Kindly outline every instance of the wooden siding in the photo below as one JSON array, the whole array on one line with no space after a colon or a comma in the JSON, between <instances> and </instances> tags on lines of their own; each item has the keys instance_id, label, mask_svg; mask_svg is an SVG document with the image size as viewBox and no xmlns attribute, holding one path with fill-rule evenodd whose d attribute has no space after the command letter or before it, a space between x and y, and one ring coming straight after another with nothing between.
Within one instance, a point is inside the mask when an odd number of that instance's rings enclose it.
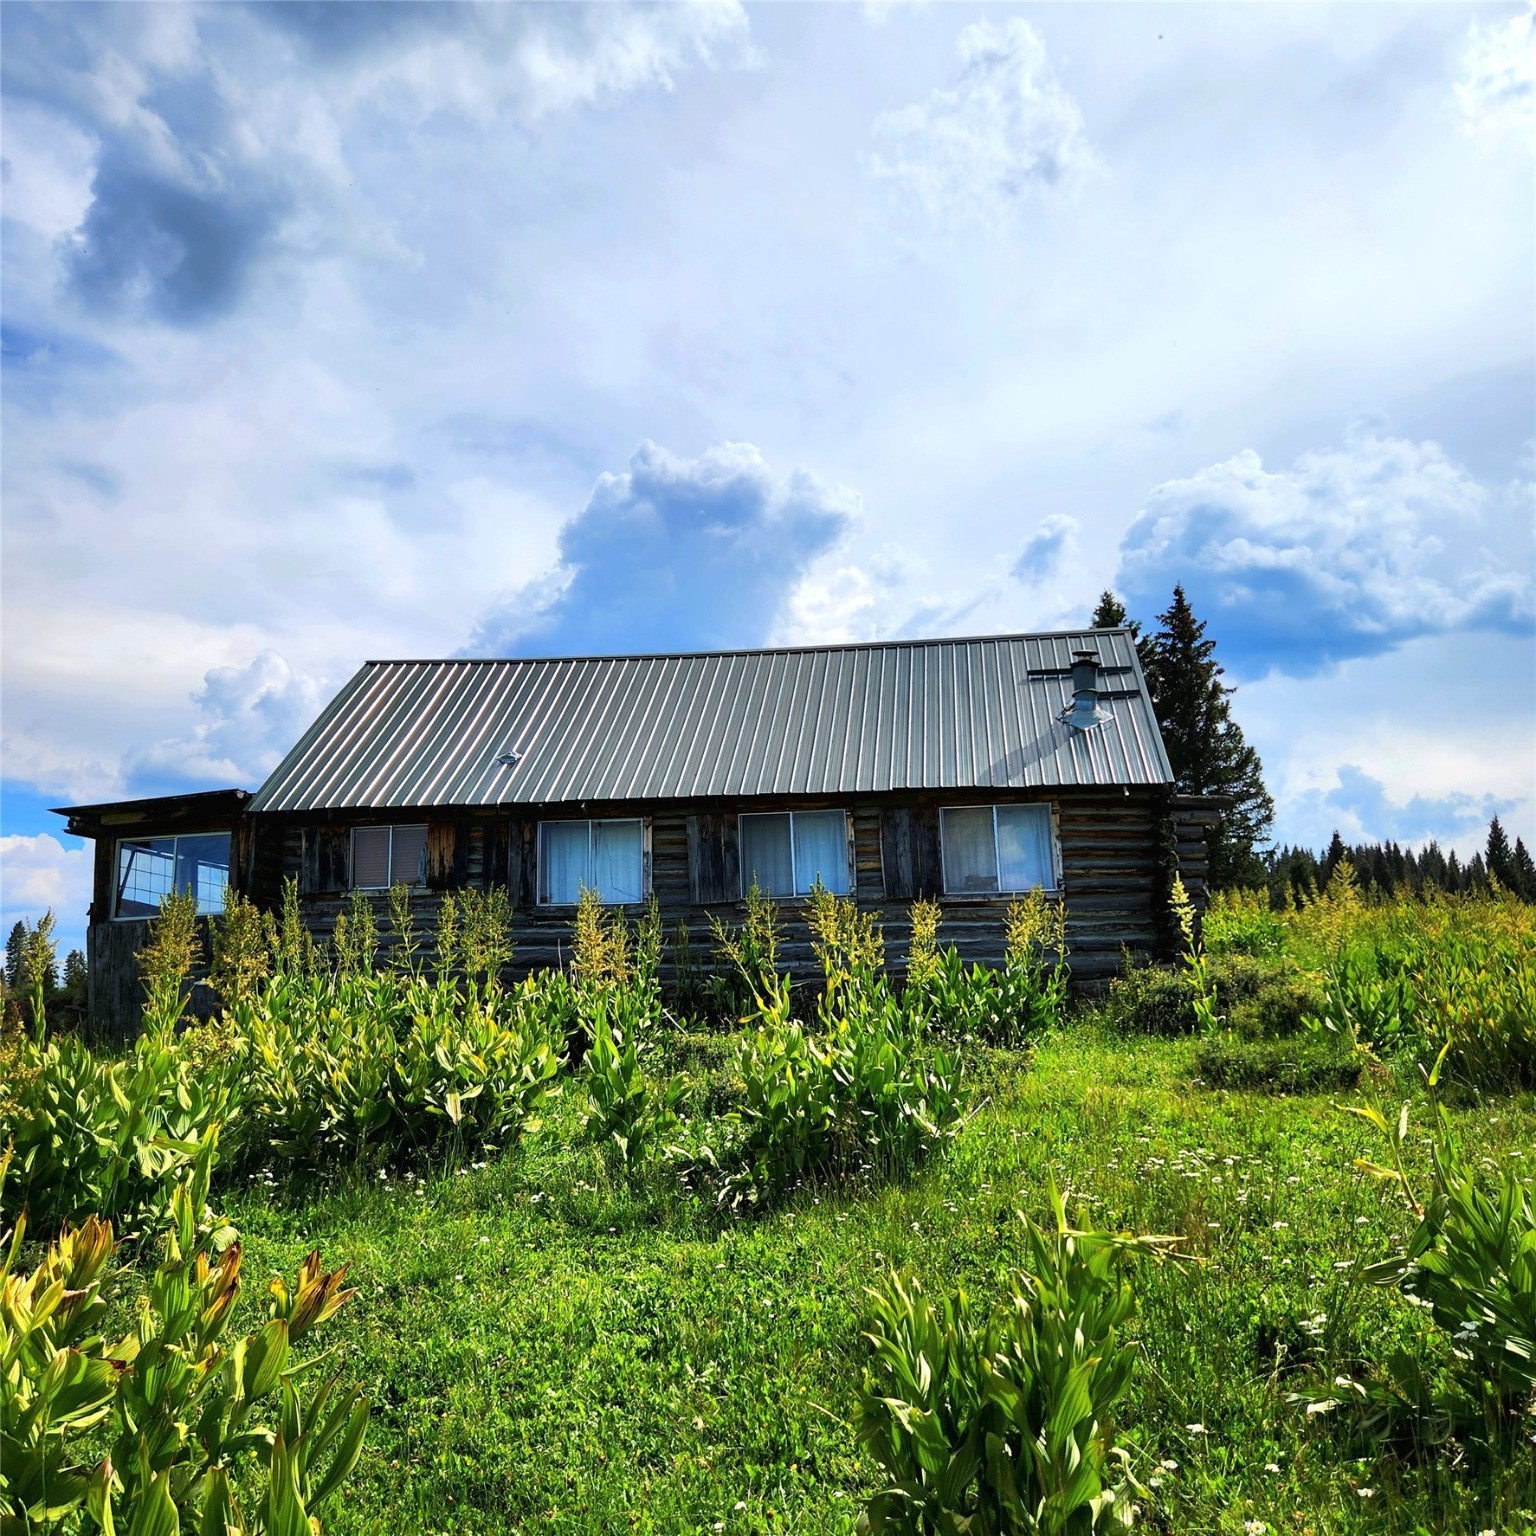
<instances>
[{"instance_id":1,"label":"wooden siding","mask_svg":"<svg viewBox=\"0 0 1536 1536\"><path fill-rule=\"evenodd\" d=\"M1059 841L1073 983L1094 988L1118 970L1124 951L1145 959L1165 948L1165 886L1161 849L1172 816L1165 794L1098 790L1086 792L1005 797L1013 803L1050 803ZM444 892L465 884L480 888L505 883L515 905L516 974L569 961L573 908L536 905L537 814L481 813L433 823L429 841L429 887L413 892L413 914L421 932L434 928ZM888 964L899 971L910 939L910 895L887 895L888 884L905 893L937 893L940 883L937 835L939 804L994 803L989 797L948 794L891 802L865 796L851 806L855 893L862 908L879 911L885 928ZM673 805L650 810L650 878L669 937L686 922L696 953L707 953L710 918L739 922L739 868L734 807ZM344 826L290 827L284 837L285 873L300 876L307 922L318 940L328 941L350 894L340 882L313 889L316 850L346 839ZM940 897L942 945L954 944L966 959L997 963L1004 952L1004 916L1011 897ZM1203 895L1203 812L1188 811L1175 830L1185 883ZM785 924L784 963L804 975L813 963L802 901L780 901ZM385 951L389 945L386 893L371 893ZM848 801L795 801L795 809L849 808ZM593 817L634 811L632 805L583 807ZM334 877L337 864L318 863Z\"/></svg>"},{"instance_id":2,"label":"wooden siding","mask_svg":"<svg viewBox=\"0 0 1536 1536\"><path fill-rule=\"evenodd\" d=\"M85 935L89 981L87 1017L92 1034L117 1039L129 1038L137 1032L142 1016L144 993L137 957L149 937L149 919L122 919L89 924ZM202 962L195 968L186 1006L186 1017L205 1018L214 1014L216 1001L210 988L201 984L208 972L209 936L207 919L199 919Z\"/></svg>"},{"instance_id":3,"label":"wooden siding","mask_svg":"<svg viewBox=\"0 0 1536 1536\"><path fill-rule=\"evenodd\" d=\"M919 895L937 894L942 908L940 943L955 946L967 961L1000 962L1008 897L943 897L937 826L943 804L1049 803L1058 839L1071 971L1076 988L1099 988L1119 969L1123 955L1171 957L1179 943L1166 898L1175 871L1202 908L1207 884L1205 837L1220 812L1211 800L1159 791L1092 789L1002 796L943 794L810 799L752 805L754 810L838 808L850 810L854 893L862 908L878 912L884 925L888 966L901 970L910 938L910 902ZM537 812L446 812L414 808L394 817L402 824L428 822L426 885L413 892L412 907L419 938L429 941L445 895L456 889L507 886L515 911L516 974L569 961L573 908L536 905ZM660 904L669 939L686 922L697 957L710 954L710 917L735 925L741 914L736 807L716 802L648 806L650 884ZM337 916L347 906L351 827L381 819L373 812L304 817L253 816L235 831L232 880L265 909L277 907L284 879L296 878L306 923L319 943L331 941ZM88 944L92 980L91 1017L96 1028L121 1035L135 1028L143 999L135 956L147 933L147 923L102 921L110 900L113 845L105 836L96 845L95 890ZM798 976L811 976L813 961L802 901L783 901L783 960ZM367 896L376 913L383 954L390 949L388 892ZM581 806L582 816L635 815L635 805ZM210 1005L207 987L193 993L194 1013Z\"/></svg>"}]
</instances>

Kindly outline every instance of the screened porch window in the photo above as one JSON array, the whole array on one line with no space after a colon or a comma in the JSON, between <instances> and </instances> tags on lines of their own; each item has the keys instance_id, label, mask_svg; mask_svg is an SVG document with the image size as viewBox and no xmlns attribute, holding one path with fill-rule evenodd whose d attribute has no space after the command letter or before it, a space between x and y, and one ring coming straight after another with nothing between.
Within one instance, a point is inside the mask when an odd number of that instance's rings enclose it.
<instances>
[{"instance_id":1,"label":"screened porch window","mask_svg":"<svg viewBox=\"0 0 1536 1536\"><path fill-rule=\"evenodd\" d=\"M1046 805L1001 805L943 809L941 813L941 848L945 894L994 894L1022 892L1037 886L1049 890L1057 887L1050 810Z\"/></svg>"},{"instance_id":2,"label":"screened porch window","mask_svg":"<svg viewBox=\"0 0 1536 1536\"><path fill-rule=\"evenodd\" d=\"M638 903L645 899L645 843L643 819L577 820L540 823L538 857L538 901L540 905L575 905L583 888L595 891L604 904Z\"/></svg>"},{"instance_id":3,"label":"screened porch window","mask_svg":"<svg viewBox=\"0 0 1536 1536\"><path fill-rule=\"evenodd\" d=\"M426 824L358 827L353 829L351 849L351 885L358 889L386 889L397 883L413 886L423 884L427 829Z\"/></svg>"},{"instance_id":4,"label":"screened porch window","mask_svg":"<svg viewBox=\"0 0 1536 1536\"><path fill-rule=\"evenodd\" d=\"M740 866L743 896L755 881L760 891L776 898L808 895L817 880L833 895L846 895L850 888L847 815L843 810L744 814L738 818Z\"/></svg>"},{"instance_id":5,"label":"screened porch window","mask_svg":"<svg viewBox=\"0 0 1536 1536\"><path fill-rule=\"evenodd\" d=\"M162 899L174 891L189 890L195 895L199 915L222 913L230 865L230 833L223 832L121 840L118 844L113 916L120 918L145 918L157 916Z\"/></svg>"}]
</instances>

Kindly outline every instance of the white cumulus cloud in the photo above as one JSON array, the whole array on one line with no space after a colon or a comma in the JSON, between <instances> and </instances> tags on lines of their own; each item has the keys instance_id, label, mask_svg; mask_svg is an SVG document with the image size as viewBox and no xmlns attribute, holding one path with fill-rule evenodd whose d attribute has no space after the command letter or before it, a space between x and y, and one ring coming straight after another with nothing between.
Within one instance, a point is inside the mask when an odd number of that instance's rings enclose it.
<instances>
[{"instance_id":1,"label":"white cumulus cloud","mask_svg":"<svg viewBox=\"0 0 1536 1536\"><path fill-rule=\"evenodd\" d=\"M1475 23L1470 30L1461 75L1455 90L1467 128L1481 138L1494 139L1510 137L1528 146L1536 145L1536 7L1526 7L1516 14L1496 23Z\"/></svg>"},{"instance_id":2,"label":"white cumulus cloud","mask_svg":"<svg viewBox=\"0 0 1536 1536\"><path fill-rule=\"evenodd\" d=\"M880 115L873 129L877 147L870 160L871 173L924 218L938 225L1003 225L1030 196L1075 186L1096 162L1077 102L1052 74L1041 37L1028 23L1015 18L1002 23L978 22L964 29L957 40L957 67L952 88L933 91L928 100Z\"/></svg>"},{"instance_id":3,"label":"white cumulus cloud","mask_svg":"<svg viewBox=\"0 0 1536 1536\"><path fill-rule=\"evenodd\" d=\"M469 646L472 653L503 653L516 648L554 654L593 654L630 649L640 635L649 649L678 650L762 644L805 571L837 542L859 510L859 496L845 487L826 484L804 467L777 474L752 444L724 442L689 460L646 440L636 449L626 471L601 475L584 509L563 527L559 541L559 566L503 599L481 621Z\"/></svg>"},{"instance_id":4,"label":"white cumulus cloud","mask_svg":"<svg viewBox=\"0 0 1536 1536\"><path fill-rule=\"evenodd\" d=\"M1272 668L1303 675L1342 658L1382 653L1415 636L1467 629L1521 630L1531 622L1533 575L1530 486L1487 488L1433 442L1413 442L1365 429L1350 433L1341 448L1302 455L1290 470L1270 471L1252 449L1155 489L1123 538L1118 583L1133 610L1148 614L1164 606L1175 583L1183 584L1197 615L1211 621L1229 664L1250 677Z\"/></svg>"},{"instance_id":5,"label":"white cumulus cloud","mask_svg":"<svg viewBox=\"0 0 1536 1536\"><path fill-rule=\"evenodd\" d=\"M84 919L91 897L93 853L89 845L76 848L66 847L50 834L0 836L0 922L7 933L18 919L34 924L49 909L55 914L57 935L62 949L83 946Z\"/></svg>"},{"instance_id":6,"label":"white cumulus cloud","mask_svg":"<svg viewBox=\"0 0 1536 1536\"><path fill-rule=\"evenodd\" d=\"M163 741L135 756L131 769L137 774L157 774L191 783L221 781L236 787L255 788L319 713L326 694L321 680L295 672L281 655L265 650L243 666L220 666L207 671L202 688L192 697L200 717L189 735Z\"/></svg>"}]
</instances>

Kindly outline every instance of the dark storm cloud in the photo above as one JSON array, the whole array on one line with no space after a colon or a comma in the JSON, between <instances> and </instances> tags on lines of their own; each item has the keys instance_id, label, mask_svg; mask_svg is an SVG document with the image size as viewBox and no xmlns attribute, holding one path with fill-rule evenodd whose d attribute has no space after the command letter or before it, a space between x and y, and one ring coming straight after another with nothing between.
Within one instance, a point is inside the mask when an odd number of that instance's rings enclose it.
<instances>
[{"instance_id":1,"label":"dark storm cloud","mask_svg":"<svg viewBox=\"0 0 1536 1536\"><path fill-rule=\"evenodd\" d=\"M162 321L181 326L204 324L229 312L247 292L260 260L273 244L284 205L283 194L262 186L199 193L149 170L121 152L102 156L94 182L94 197L82 229L82 243L68 261L69 280L76 294L90 307L107 309L134 308Z\"/></svg>"}]
</instances>

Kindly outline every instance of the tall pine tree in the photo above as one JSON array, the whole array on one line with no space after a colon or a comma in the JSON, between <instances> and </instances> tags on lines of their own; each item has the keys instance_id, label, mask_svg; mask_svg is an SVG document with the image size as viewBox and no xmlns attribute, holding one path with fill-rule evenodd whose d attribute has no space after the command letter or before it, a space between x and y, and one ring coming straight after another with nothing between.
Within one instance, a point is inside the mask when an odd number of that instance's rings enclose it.
<instances>
[{"instance_id":1,"label":"tall pine tree","mask_svg":"<svg viewBox=\"0 0 1536 1536\"><path fill-rule=\"evenodd\" d=\"M1101 595L1090 621L1090 627L1094 629L1105 629L1126 626L1130 627L1134 634L1139 634L1140 625L1129 620L1124 605L1112 590L1106 589Z\"/></svg>"},{"instance_id":2,"label":"tall pine tree","mask_svg":"<svg viewBox=\"0 0 1536 1536\"><path fill-rule=\"evenodd\" d=\"M1224 669L1214 659L1215 641L1205 637L1206 623L1195 618L1181 584L1175 587L1171 607L1158 617L1159 629L1149 640L1145 665L1152 701L1180 792L1226 796L1233 802L1209 840L1210 872L1213 886L1263 883L1267 873L1256 852L1273 822L1274 804L1263 783L1261 762L1231 715L1230 696L1235 689L1220 682Z\"/></svg>"},{"instance_id":3,"label":"tall pine tree","mask_svg":"<svg viewBox=\"0 0 1536 1536\"><path fill-rule=\"evenodd\" d=\"M1486 846L1486 864L1488 872L1505 891L1519 893L1519 876L1516 870L1513 853L1507 835L1497 815L1490 822Z\"/></svg>"},{"instance_id":4,"label":"tall pine tree","mask_svg":"<svg viewBox=\"0 0 1536 1536\"><path fill-rule=\"evenodd\" d=\"M1112 590L1106 589L1101 595L1089 622L1091 629L1104 629L1125 627L1129 629L1145 672L1150 662L1150 639L1143 632L1140 622L1129 617L1123 603Z\"/></svg>"},{"instance_id":5,"label":"tall pine tree","mask_svg":"<svg viewBox=\"0 0 1536 1536\"><path fill-rule=\"evenodd\" d=\"M1536 902L1536 865L1521 838L1517 837L1514 847L1512 859L1517 880L1517 892L1523 900L1529 902Z\"/></svg>"},{"instance_id":6,"label":"tall pine tree","mask_svg":"<svg viewBox=\"0 0 1536 1536\"><path fill-rule=\"evenodd\" d=\"M4 977L7 990L13 993L19 989L21 961L27 938L27 927L24 921L17 921L10 932L5 946Z\"/></svg>"}]
</instances>

